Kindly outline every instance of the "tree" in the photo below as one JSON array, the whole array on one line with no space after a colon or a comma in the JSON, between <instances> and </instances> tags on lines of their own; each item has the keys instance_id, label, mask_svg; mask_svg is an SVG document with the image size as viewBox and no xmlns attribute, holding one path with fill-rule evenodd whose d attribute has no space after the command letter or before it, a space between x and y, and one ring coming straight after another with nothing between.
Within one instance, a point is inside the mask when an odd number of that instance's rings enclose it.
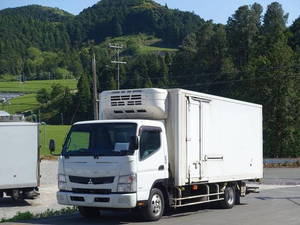
<instances>
[{"instance_id":1,"label":"tree","mask_svg":"<svg viewBox=\"0 0 300 225\"><path fill-rule=\"evenodd\" d=\"M112 35L116 37L121 36L122 36L123 33L121 25L117 19L114 19L112 23L113 30L113 34Z\"/></svg>"},{"instance_id":2,"label":"tree","mask_svg":"<svg viewBox=\"0 0 300 225\"><path fill-rule=\"evenodd\" d=\"M261 21L262 6L256 3L249 7L247 5L239 7L233 15L228 20L226 28L228 37L229 48L234 60L235 64L238 68L238 69L243 70L243 68L248 62L253 54L253 49L255 44L255 40L260 31Z\"/></svg>"},{"instance_id":3,"label":"tree","mask_svg":"<svg viewBox=\"0 0 300 225\"><path fill-rule=\"evenodd\" d=\"M52 89L50 94L50 98L51 100L55 98L62 93L63 93L64 87L60 84L56 83L51 86Z\"/></svg>"},{"instance_id":4,"label":"tree","mask_svg":"<svg viewBox=\"0 0 300 225\"><path fill-rule=\"evenodd\" d=\"M49 99L50 101L50 95L48 91L44 88L43 88L39 90L38 91L36 97L37 101L41 104L45 104L48 103Z\"/></svg>"},{"instance_id":5,"label":"tree","mask_svg":"<svg viewBox=\"0 0 300 225\"><path fill-rule=\"evenodd\" d=\"M297 94L294 81L292 77L293 73L293 63L294 55L292 50L288 45L288 39L289 35L286 31L285 24L287 20L287 16L282 9L281 5L275 2L269 5L264 18L264 24L262 28L262 35L259 40L257 48L258 56L252 61L252 65L255 71L255 78L257 79L255 93L255 98L260 102L264 104L264 124L265 154L272 157L284 157L290 155L296 155L296 151L300 148L296 146L296 140L300 138L295 132L298 128L295 122L299 116ZM265 78L265 80L258 80L261 78Z\"/></svg>"},{"instance_id":6,"label":"tree","mask_svg":"<svg viewBox=\"0 0 300 225\"><path fill-rule=\"evenodd\" d=\"M289 30L291 31L292 35L290 38L290 44L293 48L294 49L300 48L300 17L298 17L293 23L290 27Z\"/></svg>"},{"instance_id":7,"label":"tree","mask_svg":"<svg viewBox=\"0 0 300 225\"><path fill-rule=\"evenodd\" d=\"M78 82L77 88L78 90L77 97L78 117L79 120L85 120L92 119L93 115L92 104L92 93L90 87L90 81L87 75L86 74L82 74Z\"/></svg>"}]
</instances>

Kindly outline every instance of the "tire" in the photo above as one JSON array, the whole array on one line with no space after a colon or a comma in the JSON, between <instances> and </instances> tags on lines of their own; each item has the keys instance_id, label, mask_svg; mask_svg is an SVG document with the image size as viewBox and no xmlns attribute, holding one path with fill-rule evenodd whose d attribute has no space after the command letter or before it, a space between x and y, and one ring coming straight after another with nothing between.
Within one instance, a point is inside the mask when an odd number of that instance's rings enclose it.
<instances>
[{"instance_id":1,"label":"tire","mask_svg":"<svg viewBox=\"0 0 300 225\"><path fill-rule=\"evenodd\" d=\"M149 200L148 198L147 206L144 208L142 208L142 212L143 216L146 221L155 221L159 220L162 216L165 208L165 203L163 194L161 190L156 188L153 188L150 193Z\"/></svg>"},{"instance_id":2,"label":"tire","mask_svg":"<svg viewBox=\"0 0 300 225\"><path fill-rule=\"evenodd\" d=\"M222 208L227 209L231 209L234 205L236 201L236 197L235 188L230 186L227 186L224 191L224 199L221 203Z\"/></svg>"},{"instance_id":3,"label":"tire","mask_svg":"<svg viewBox=\"0 0 300 225\"><path fill-rule=\"evenodd\" d=\"M82 216L86 218L95 218L100 216L100 212L98 208L92 207L85 207L79 206L78 208L81 215Z\"/></svg>"}]
</instances>

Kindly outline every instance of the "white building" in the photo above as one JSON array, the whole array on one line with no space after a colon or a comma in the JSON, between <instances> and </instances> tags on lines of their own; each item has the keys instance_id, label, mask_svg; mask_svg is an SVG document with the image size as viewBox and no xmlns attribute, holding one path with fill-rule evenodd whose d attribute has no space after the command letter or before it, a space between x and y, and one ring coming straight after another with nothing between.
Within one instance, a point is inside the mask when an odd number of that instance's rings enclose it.
<instances>
[{"instance_id":1,"label":"white building","mask_svg":"<svg viewBox=\"0 0 300 225\"><path fill-rule=\"evenodd\" d=\"M5 111L0 111L0 122L13 122L24 121L25 119L23 114L18 114L12 115L8 113Z\"/></svg>"}]
</instances>

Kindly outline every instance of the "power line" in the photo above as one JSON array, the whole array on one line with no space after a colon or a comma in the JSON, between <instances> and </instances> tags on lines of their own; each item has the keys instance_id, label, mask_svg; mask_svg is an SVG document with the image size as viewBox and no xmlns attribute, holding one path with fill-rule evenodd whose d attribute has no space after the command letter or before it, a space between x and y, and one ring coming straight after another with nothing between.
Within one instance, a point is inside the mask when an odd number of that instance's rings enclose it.
<instances>
[{"instance_id":1,"label":"power line","mask_svg":"<svg viewBox=\"0 0 300 225\"><path fill-rule=\"evenodd\" d=\"M228 75L232 75L236 76L237 74L246 73L246 72L238 70L235 72L229 72L225 73L215 72L206 72L189 74L187 75L173 76L169 77L172 79L181 78L188 78L186 79L192 78L205 77L213 75L224 75L222 76ZM290 66L286 66L282 65L284 66L274 67L269 67L265 69L256 70L255 72L257 73L262 72L271 72L272 69L277 70L275 69L279 69L288 68ZM158 79L162 79L163 77L164 76L152 77L148 77L152 80ZM136 79L126 79L126 81L135 81L139 79L134 78ZM300 68L300 66L293 66L292 69L299 68ZM141 75L139 76L142 78L148 78ZM102 82L102 84L109 83L109 81L105 82Z\"/></svg>"},{"instance_id":2,"label":"power line","mask_svg":"<svg viewBox=\"0 0 300 225\"><path fill-rule=\"evenodd\" d=\"M239 82L250 81L254 81L263 80L274 79L274 77L259 77L261 78L251 79L235 80L222 81L212 82L202 83L198 83L191 85L180 85L179 84L180 88L189 87L197 87L206 86L215 85L231 83ZM291 76L287 76L283 78L286 78L295 77L297 81L299 79L300 81L300 74L297 75ZM178 85L176 86L172 86L174 87L178 87Z\"/></svg>"},{"instance_id":3,"label":"power line","mask_svg":"<svg viewBox=\"0 0 300 225\"><path fill-rule=\"evenodd\" d=\"M295 75L300 75L300 73L294 73L287 76L286 74L278 75L270 77L271 76L265 77L261 77L250 79L245 79L221 81L210 82L205 83L206 86L207 85L207 83L213 84L211 83L222 83L226 82L228 83L235 82L252 81L266 79L275 79L281 76L284 78L291 77L298 77ZM181 76L172 76L171 79L176 78L192 78L205 77L208 75L204 73L205 74L197 74ZM152 80L161 79L164 77L160 76L162 77L148 77ZM134 79L126 79L126 81L136 81L140 79L136 78ZM100 82L103 84L109 83L109 81L105 81L107 82ZM147 77L139 76L143 79L144 79ZM229 75L233 75L231 74L226 74ZM203 86L205 86L204 85L202 82ZM286 77L283 77L284 76Z\"/></svg>"},{"instance_id":4,"label":"power line","mask_svg":"<svg viewBox=\"0 0 300 225\"><path fill-rule=\"evenodd\" d=\"M116 44L111 44L110 42L109 47L115 50L116 52L116 60L112 60L111 63L113 64L117 64L117 88L119 91L120 87L120 64L125 64L128 62L120 61L120 51L123 47L122 45Z\"/></svg>"}]
</instances>

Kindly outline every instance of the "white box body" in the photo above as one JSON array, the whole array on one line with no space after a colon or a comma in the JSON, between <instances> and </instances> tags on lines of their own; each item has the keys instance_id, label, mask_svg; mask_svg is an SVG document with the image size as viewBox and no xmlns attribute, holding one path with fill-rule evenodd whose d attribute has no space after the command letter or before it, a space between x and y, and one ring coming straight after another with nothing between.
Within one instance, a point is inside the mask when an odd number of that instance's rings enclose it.
<instances>
[{"instance_id":1,"label":"white box body","mask_svg":"<svg viewBox=\"0 0 300 225\"><path fill-rule=\"evenodd\" d=\"M39 130L38 128L38 124L34 123L20 122L0 122L0 155L1 153L0 162L0 189L30 188L39 186L39 153L38 134Z\"/></svg>"},{"instance_id":2,"label":"white box body","mask_svg":"<svg viewBox=\"0 0 300 225\"><path fill-rule=\"evenodd\" d=\"M221 97L179 89L170 89L168 92L168 117L166 121L166 126L170 168L174 177L176 187L193 183L211 183L255 179L259 179L263 177L262 122L262 106L254 104Z\"/></svg>"}]
</instances>

